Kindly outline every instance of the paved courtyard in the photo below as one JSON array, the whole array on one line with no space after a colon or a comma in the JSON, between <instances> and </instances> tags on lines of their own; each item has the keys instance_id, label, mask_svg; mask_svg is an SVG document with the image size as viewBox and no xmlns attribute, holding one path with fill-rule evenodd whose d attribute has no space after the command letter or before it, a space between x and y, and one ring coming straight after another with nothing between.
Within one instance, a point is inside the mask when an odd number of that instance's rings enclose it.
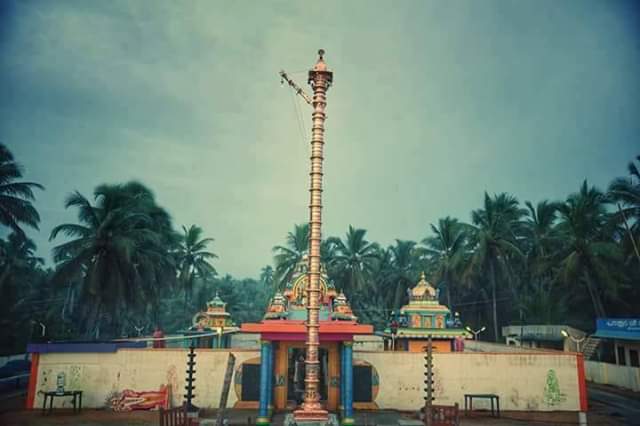
<instances>
[{"instance_id":1,"label":"paved courtyard","mask_svg":"<svg viewBox=\"0 0 640 426\"><path fill-rule=\"evenodd\" d=\"M73 414L69 412L57 412L51 415L43 416L40 410L34 411L11 411L0 414L0 423L4 426L51 426L66 425L89 426L123 425L140 426L153 426L158 425L158 412L150 412L116 413L104 410L85 410L80 414ZM559 412L549 413L504 412L502 418L498 419L489 417L488 413L474 413L473 417L462 417L461 425L516 425L520 426L529 424L542 425L563 425L578 424L576 413ZM356 425L365 426L383 425L385 426L398 425L398 420L403 419L410 420L410 414L391 411L379 411L375 412L356 412ZM255 411L231 410L229 414L229 424L233 426L255 424ZM609 425L614 426L626 424L609 416L591 413L588 420L590 425ZM283 424L284 414L276 414L273 420L273 426L279 426ZM408 426L414 422L406 422Z\"/></svg>"}]
</instances>

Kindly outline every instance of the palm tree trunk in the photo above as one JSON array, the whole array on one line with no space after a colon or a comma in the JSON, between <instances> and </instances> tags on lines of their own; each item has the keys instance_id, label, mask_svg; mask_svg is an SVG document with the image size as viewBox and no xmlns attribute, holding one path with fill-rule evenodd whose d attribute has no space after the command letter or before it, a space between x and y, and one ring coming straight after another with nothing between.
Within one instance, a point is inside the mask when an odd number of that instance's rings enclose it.
<instances>
[{"instance_id":1,"label":"palm tree trunk","mask_svg":"<svg viewBox=\"0 0 640 426\"><path fill-rule=\"evenodd\" d=\"M451 287L450 278L448 270L446 270L444 275L445 281L447 300L447 305L451 310L452 308L451 293Z\"/></svg>"},{"instance_id":2,"label":"palm tree trunk","mask_svg":"<svg viewBox=\"0 0 640 426\"><path fill-rule=\"evenodd\" d=\"M585 279L587 286L594 308L595 313L598 318L606 318L606 313L600 296L597 292L595 285L592 280L591 275L587 270L585 274Z\"/></svg>"},{"instance_id":3,"label":"palm tree trunk","mask_svg":"<svg viewBox=\"0 0 640 426\"><path fill-rule=\"evenodd\" d=\"M404 287L402 284L402 280L399 280L396 286L395 296L394 298L393 309L395 310L400 308L402 303L402 296L405 290L404 291Z\"/></svg>"},{"instance_id":4,"label":"palm tree trunk","mask_svg":"<svg viewBox=\"0 0 640 426\"><path fill-rule=\"evenodd\" d=\"M495 269L493 259L489 263L489 271L491 287L492 297L492 308L493 318L494 340L496 342L498 342L498 318L497 311L496 288L496 282Z\"/></svg>"},{"instance_id":5,"label":"palm tree trunk","mask_svg":"<svg viewBox=\"0 0 640 426\"><path fill-rule=\"evenodd\" d=\"M11 269L11 265L10 263L6 265L6 266L0 275L0 294L2 294L3 289L5 282L8 277L9 273Z\"/></svg>"},{"instance_id":6,"label":"palm tree trunk","mask_svg":"<svg viewBox=\"0 0 640 426\"><path fill-rule=\"evenodd\" d=\"M95 338L96 334L93 333L97 331L97 335L99 335L99 324L98 324L100 316L100 311L101 305L100 301L95 301L87 319L87 326L84 333L87 338Z\"/></svg>"}]
</instances>

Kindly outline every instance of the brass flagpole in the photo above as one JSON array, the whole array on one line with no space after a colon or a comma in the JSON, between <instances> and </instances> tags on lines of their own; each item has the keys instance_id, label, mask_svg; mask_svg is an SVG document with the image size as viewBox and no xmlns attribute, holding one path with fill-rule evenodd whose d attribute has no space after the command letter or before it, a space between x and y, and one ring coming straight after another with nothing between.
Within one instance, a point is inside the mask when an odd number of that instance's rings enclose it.
<instances>
[{"instance_id":1,"label":"brass flagpole","mask_svg":"<svg viewBox=\"0 0 640 426\"><path fill-rule=\"evenodd\" d=\"M322 192L324 131L326 100L326 93L332 83L333 73L328 69L323 57L325 51L319 50L319 59L308 75L308 82L313 90L312 105L314 109L312 116L311 163L310 180L310 237L307 300L307 319L306 328L307 332L305 370L305 384L304 401L299 409L294 412L294 416L297 421L328 421L328 413L322 406L320 402L319 376L320 372L319 363L319 350L320 266Z\"/></svg>"}]
</instances>

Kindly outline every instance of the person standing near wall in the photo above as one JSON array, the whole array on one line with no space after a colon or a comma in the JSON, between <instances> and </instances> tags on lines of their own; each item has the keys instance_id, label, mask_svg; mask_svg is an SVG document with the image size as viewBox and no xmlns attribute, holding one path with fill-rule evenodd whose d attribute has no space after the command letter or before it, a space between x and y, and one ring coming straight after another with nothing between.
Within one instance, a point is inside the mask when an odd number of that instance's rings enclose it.
<instances>
[{"instance_id":1,"label":"person standing near wall","mask_svg":"<svg viewBox=\"0 0 640 426\"><path fill-rule=\"evenodd\" d=\"M165 337L164 333L160 327L156 326L154 332L152 336L155 339L162 339ZM166 344L165 340L154 340L153 343L153 348L165 348Z\"/></svg>"}]
</instances>

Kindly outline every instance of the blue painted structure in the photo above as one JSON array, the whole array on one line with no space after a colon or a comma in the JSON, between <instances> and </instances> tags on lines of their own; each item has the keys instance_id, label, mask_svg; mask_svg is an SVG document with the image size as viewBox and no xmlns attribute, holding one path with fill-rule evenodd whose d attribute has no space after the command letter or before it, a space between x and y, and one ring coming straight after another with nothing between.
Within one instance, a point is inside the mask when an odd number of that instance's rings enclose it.
<instances>
[{"instance_id":1,"label":"blue painted structure","mask_svg":"<svg viewBox=\"0 0 640 426\"><path fill-rule=\"evenodd\" d=\"M260 393L258 417L256 420L257 425L270 425L270 419L268 413L268 407L269 403L268 398L269 378L272 374L269 370L269 355L271 351L271 342L267 341L261 341L260 382Z\"/></svg>"},{"instance_id":2,"label":"blue painted structure","mask_svg":"<svg viewBox=\"0 0 640 426\"><path fill-rule=\"evenodd\" d=\"M343 361L345 365L344 386L344 413L342 421L342 425L351 425L354 423L353 412L353 342L344 342L343 345L344 350Z\"/></svg>"},{"instance_id":3,"label":"blue painted structure","mask_svg":"<svg viewBox=\"0 0 640 426\"><path fill-rule=\"evenodd\" d=\"M30 353L111 353L116 352L120 349L125 348L147 348L147 342L130 342L124 341L122 342L89 342L47 343L36 343L27 345L27 352Z\"/></svg>"},{"instance_id":4,"label":"blue painted structure","mask_svg":"<svg viewBox=\"0 0 640 426\"><path fill-rule=\"evenodd\" d=\"M340 374L341 379L340 382L340 402L339 407L340 415L344 417L345 397L345 381L344 379L346 374L345 351L345 345L341 343L340 348L340 365L341 369Z\"/></svg>"},{"instance_id":5,"label":"blue painted structure","mask_svg":"<svg viewBox=\"0 0 640 426\"><path fill-rule=\"evenodd\" d=\"M596 322L596 331L595 336L601 338L631 340L640 341L640 319L636 318L599 318Z\"/></svg>"},{"instance_id":6,"label":"blue painted structure","mask_svg":"<svg viewBox=\"0 0 640 426\"><path fill-rule=\"evenodd\" d=\"M267 346L269 347L268 354L268 366L267 389L267 407L268 415L271 416L273 409L273 381L274 377L273 372L273 361L274 356L273 345L272 343Z\"/></svg>"}]
</instances>

